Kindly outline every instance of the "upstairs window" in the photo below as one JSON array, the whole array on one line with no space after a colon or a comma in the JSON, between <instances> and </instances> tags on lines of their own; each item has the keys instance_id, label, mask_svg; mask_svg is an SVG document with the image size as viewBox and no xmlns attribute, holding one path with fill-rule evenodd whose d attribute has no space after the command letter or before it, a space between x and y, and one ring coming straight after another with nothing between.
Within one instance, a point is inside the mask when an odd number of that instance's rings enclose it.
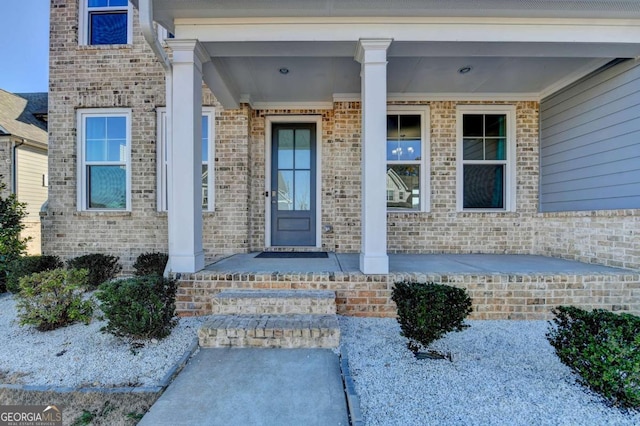
<instances>
[{"instance_id":1,"label":"upstairs window","mask_svg":"<svg viewBox=\"0 0 640 426\"><path fill-rule=\"evenodd\" d=\"M132 35L132 11L128 0L80 0L85 9L81 11L80 18L81 44L90 45L110 45L127 44L131 43Z\"/></svg>"}]
</instances>

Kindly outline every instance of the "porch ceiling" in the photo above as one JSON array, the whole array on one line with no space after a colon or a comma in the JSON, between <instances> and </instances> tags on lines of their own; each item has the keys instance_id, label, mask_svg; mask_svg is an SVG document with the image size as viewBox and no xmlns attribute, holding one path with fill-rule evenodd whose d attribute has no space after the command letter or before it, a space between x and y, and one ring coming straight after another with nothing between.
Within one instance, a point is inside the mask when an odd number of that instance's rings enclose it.
<instances>
[{"instance_id":1,"label":"porch ceiling","mask_svg":"<svg viewBox=\"0 0 640 426\"><path fill-rule=\"evenodd\" d=\"M444 47L434 47L432 54L423 56L407 56L405 45L393 43L388 55L388 91L391 96L418 94L441 95L462 94L512 95L533 98L567 76L587 69L592 70L606 62L610 58L576 57L485 56L468 54L455 56L447 53ZM232 54L232 47L217 43L205 43L206 49L211 53L213 64L236 93L249 96L252 102L261 103L294 102L331 102L335 94L347 94L358 97L360 92L360 65L352 58L356 47L354 43L340 43L332 50L324 43L290 43L279 43L280 50L273 50L273 46L267 46L253 53L245 46ZM417 52L424 51L427 47L412 42ZM471 67L471 71L465 74L458 72L462 67ZM486 49L485 45L478 45L479 50Z\"/></svg>"}]
</instances>

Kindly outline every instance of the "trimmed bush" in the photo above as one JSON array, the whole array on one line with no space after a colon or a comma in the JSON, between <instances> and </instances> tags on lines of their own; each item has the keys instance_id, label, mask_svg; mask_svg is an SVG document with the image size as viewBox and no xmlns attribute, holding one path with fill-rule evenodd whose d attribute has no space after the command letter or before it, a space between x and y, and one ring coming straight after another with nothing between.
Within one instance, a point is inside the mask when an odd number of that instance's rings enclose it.
<instances>
[{"instance_id":1,"label":"trimmed bush","mask_svg":"<svg viewBox=\"0 0 640 426\"><path fill-rule=\"evenodd\" d=\"M138 256L133 266L134 267L136 276L155 275L163 275L169 256L165 253L154 252L150 253L145 253Z\"/></svg>"},{"instance_id":2,"label":"trimmed bush","mask_svg":"<svg viewBox=\"0 0 640 426\"><path fill-rule=\"evenodd\" d=\"M4 182L0 182L0 293L6 292L6 284L8 267L13 261L21 256L26 250L26 245L30 238L22 238L21 233L25 226L23 220L27 216L26 208L26 204L19 202L15 194L10 194L6 197L1 196L6 191L6 186Z\"/></svg>"},{"instance_id":3,"label":"trimmed bush","mask_svg":"<svg viewBox=\"0 0 640 426\"><path fill-rule=\"evenodd\" d=\"M447 333L453 331L460 331L468 326L463 325L463 321L472 311L471 300L467 294L466 290L445 285L432 283L397 282L393 291L392 300L397 304L398 320L403 334L408 340L407 347L415 353L424 348Z\"/></svg>"},{"instance_id":4,"label":"trimmed bush","mask_svg":"<svg viewBox=\"0 0 640 426\"><path fill-rule=\"evenodd\" d=\"M20 290L20 279L25 276L37 273L56 269L63 268L64 264L58 256L46 255L38 256L27 256L21 257L15 260L9 265L7 277L7 290L13 293L18 293Z\"/></svg>"},{"instance_id":5,"label":"trimmed bush","mask_svg":"<svg viewBox=\"0 0 640 426\"><path fill-rule=\"evenodd\" d=\"M171 330L177 322L175 318L175 298L177 286L177 281L157 275L138 277L102 283L96 297L102 302L101 307L108 324L102 329L120 337L127 337L135 339L163 338L170 334Z\"/></svg>"},{"instance_id":6,"label":"trimmed bush","mask_svg":"<svg viewBox=\"0 0 640 426\"><path fill-rule=\"evenodd\" d=\"M603 310L594 310L590 312L574 307L565 307L561 306L554 309L555 318L550 323L550 328L547 337L561 361L579 375L584 384L601 395L614 405L635 408L640 408L640 317L629 314L616 314Z\"/></svg>"},{"instance_id":7,"label":"trimmed bush","mask_svg":"<svg viewBox=\"0 0 640 426\"><path fill-rule=\"evenodd\" d=\"M20 291L17 295L17 303L18 315L21 325L32 325L41 331L52 330L79 321L89 323L92 316L94 304L91 300L83 300L84 287L87 281L87 270L74 270L56 269L30 275L20 278Z\"/></svg>"},{"instance_id":8,"label":"trimmed bush","mask_svg":"<svg viewBox=\"0 0 640 426\"><path fill-rule=\"evenodd\" d=\"M67 261L67 267L71 269L84 269L88 270L88 286L91 290L98 288L99 285L115 277L122 269L122 267L119 263L119 257L102 254L87 254Z\"/></svg>"}]
</instances>

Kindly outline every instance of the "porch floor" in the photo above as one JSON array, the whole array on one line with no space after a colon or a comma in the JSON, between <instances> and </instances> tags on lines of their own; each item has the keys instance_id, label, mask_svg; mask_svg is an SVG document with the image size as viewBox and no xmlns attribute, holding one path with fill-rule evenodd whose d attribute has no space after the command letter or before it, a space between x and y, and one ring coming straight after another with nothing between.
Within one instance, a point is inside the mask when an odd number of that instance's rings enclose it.
<instances>
[{"instance_id":1,"label":"porch floor","mask_svg":"<svg viewBox=\"0 0 640 426\"><path fill-rule=\"evenodd\" d=\"M502 274L519 275L542 274L593 274L632 273L633 271L563 259L534 255L468 254L389 254L389 265L390 273L460 274L478 274L485 275ZM205 267L203 271L233 273L329 273L334 272L351 273L359 273L359 254L344 254L328 253L328 258L291 259L254 258L260 253L249 253L247 254L237 254L220 260Z\"/></svg>"}]
</instances>

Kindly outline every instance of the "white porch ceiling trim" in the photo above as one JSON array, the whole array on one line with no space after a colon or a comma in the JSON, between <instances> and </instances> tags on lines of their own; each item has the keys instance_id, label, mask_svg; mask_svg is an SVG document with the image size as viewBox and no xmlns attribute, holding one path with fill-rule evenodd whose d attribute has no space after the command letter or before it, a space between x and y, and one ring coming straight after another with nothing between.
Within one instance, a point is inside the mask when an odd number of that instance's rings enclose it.
<instances>
[{"instance_id":1,"label":"white porch ceiling trim","mask_svg":"<svg viewBox=\"0 0 640 426\"><path fill-rule=\"evenodd\" d=\"M474 101L497 102L540 101L540 94L536 93L440 93L413 93L409 94L395 93L388 93L387 98L387 102L414 102L453 101ZM361 100L359 93L337 93L333 95L333 102L357 102Z\"/></svg>"},{"instance_id":2,"label":"white porch ceiling trim","mask_svg":"<svg viewBox=\"0 0 640 426\"><path fill-rule=\"evenodd\" d=\"M363 38L391 38L395 41L519 42L590 43L626 43L637 44L640 39L640 20L606 19L546 19L480 18L326 18L238 18L216 19L175 19L175 33L177 38L196 38L202 42L267 41L354 41Z\"/></svg>"},{"instance_id":3,"label":"white porch ceiling trim","mask_svg":"<svg viewBox=\"0 0 640 426\"><path fill-rule=\"evenodd\" d=\"M611 61L610 59L597 59L586 66L568 75L564 78L551 85L539 93L539 101L566 87L586 76L590 74Z\"/></svg>"}]
</instances>

